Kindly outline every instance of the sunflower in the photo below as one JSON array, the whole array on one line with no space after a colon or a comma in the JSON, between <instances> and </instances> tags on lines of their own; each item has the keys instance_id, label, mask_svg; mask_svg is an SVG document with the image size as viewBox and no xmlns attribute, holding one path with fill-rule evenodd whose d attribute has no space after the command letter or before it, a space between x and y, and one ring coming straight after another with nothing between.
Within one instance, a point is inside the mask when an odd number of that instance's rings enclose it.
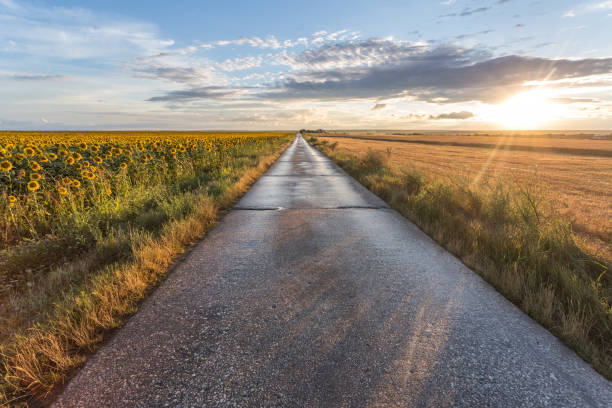
<instances>
[{"instance_id":1,"label":"sunflower","mask_svg":"<svg viewBox=\"0 0 612 408\"><path fill-rule=\"evenodd\" d=\"M0 168L4 171L8 172L9 171L13 168L13 166L11 162L7 160L0 162Z\"/></svg>"},{"instance_id":2,"label":"sunflower","mask_svg":"<svg viewBox=\"0 0 612 408\"><path fill-rule=\"evenodd\" d=\"M76 162L75 167L77 170L82 170L83 167L81 163L77 163Z\"/></svg>"},{"instance_id":3,"label":"sunflower","mask_svg":"<svg viewBox=\"0 0 612 408\"><path fill-rule=\"evenodd\" d=\"M100 151L100 146L96 145L94 145L91 147L91 151L96 153Z\"/></svg>"},{"instance_id":4,"label":"sunflower","mask_svg":"<svg viewBox=\"0 0 612 408\"><path fill-rule=\"evenodd\" d=\"M113 193L112 192L111 188L107 187L105 191L108 196L109 196Z\"/></svg>"},{"instance_id":5,"label":"sunflower","mask_svg":"<svg viewBox=\"0 0 612 408\"><path fill-rule=\"evenodd\" d=\"M25 159L25 155L21 153L17 153L16 155L15 153L15 158L17 161L21 161Z\"/></svg>"},{"instance_id":6,"label":"sunflower","mask_svg":"<svg viewBox=\"0 0 612 408\"><path fill-rule=\"evenodd\" d=\"M67 185L73 184L72 183L72 179L71 179L68 177L63 177L62 182L62 184Z\"/></svg>"},{"instance_id":7,"label":"sunflower","mask_svg":"<svg viewBox=\"0 0 612 408\"><path fill-rule=\"evenodd\" d=\"M128 167L127 163L122 163L121 162L120 167L122 170L126 170Z\"/></svg>"},{"instance_id":8,"label":"sunflower","mask_svg":"<svg viewBox=\"0 0 612 408\"><path fill-rule=\"evenodd\" d=\"M40 162L47 163L49 160L46 156L42 155L39 155L37 158Z\"/></svg>"},{"instance_id":9,"label":"sunflower","mask_svg":"<svg viewBox=\"0 0 612 408\"><path fill-rule=\"evenodd\" d=\"M93 160L96 164L100 164L104 161L103 160L101 157L97 156L96 155L93 159Z\"/></svg>"},{"instance_id":10,"label":"sunflower","mask_svg":"<svg viewBox=\"0 0 612 408\"><path fill-rule=\"evenodd\" d=\"M34 171L40 171L41 169L41 167L39 163L35 161L33 161L29 163L29 165L30 169Z\"/></svg>"},{"instance_id":11,"label":"sunflower","mask_svg":"<svg viewBox=\"0 0 612 408\"><path fill-rule=\"evenodd\" d=\"M73 179L72 182L72 186L76 188L79 188L81 185L80 181L75 179Z\"/></svg>"},{"instance_id":12,"label":"sunflower","mask_svg":"<svg viewBox=\"0 0 612 408\"><path fill-rule=\"evenodd\" d=\"M83 163L83 167L85 168L89 168L91 165L89 161L84 161Z\"/></svg>"},{"instance_id":13,"label":"sunflower","mask_svg":"<svg viewBox=\"0 0 612 408\"><path fill-rule=\"evenodd\" d=\"M58 189L58 193L61 195L65 195L69 192L68 191L65 187L61 186L59 186Z\"/></svg>"},{"instance_id":14,"label":"sunflower","mask_svg":"<svg viewBox=\"0 0 612 408\"><path fill-rule=\"evenodd\" d=\"M88 147L87 143L83 142L82 141L79 145L79 147L82 151L86 151Z\"/></svg>"},{"instance_id":15,"label":"sunflower","mask_svg":"<svg viewBox=\"0 0 612 408\"><path fill-rule=\"evenodd\" d=\"M9 195L8 198L9 203L12 205L16 203L17 202L17 198L15 196L11 195Z\"/></svg>"},{"instance_id":16,"label":"sunflower","mask_svg":"<svg viewBox=\"0 0 612 408\"><path fill-rule=\"evenodd\" d=\"M55 160L59 157L54 153L49 153L48 156L49 159L51 160Z\"/></svg>"},{"instance_id":17,"label":"sunflower","mask_svg":"<svg viewBox=\"0 0 612 408\"><path fill-rule=\"evenodd\" d=\"M95 178L95 174L89 171L85 170L84 169L81 173L81 176L86 179L91 180L92 180Z\"/></svg>"},{"instance_id":18,"label":"sunflower","mask_svg":"<svg viewBox=\"0 0 612 408\"><path fill-rule=\"evenodd\" d=\"M33 156L35 154L35 150L31 147L27 147L24 149L24 153L28 155L29 156Z\"/></svg>"},{"instance_id":19,"label":"sunflower","mask_svg":"<svg viewBox=\"0 0 612 408\"><path fill-rule=\"evenodd\" d=\"M76 161L80 161L82 159L82 155L80 153L76 152L75 151L72 155L72 156Z\"/></svg>"},{"instance_id":20,"label":"sunflower","mask_svg":"<svg viewBox=\"0 0 612 408\"><path fill-rule=\"evenodd\" d=\"M37 181L42 179L42 177L40 173L37 173L35 172L30 174L30 180L33 181Z\"/></svg>"},{"instance_id":21,"label":"sunflower","mask_svg":"<svg viewBox=\"0 0 612 408\"><path fill-rule=\"evenodd\" d=\"M28 190L33 191L35 191L39 189L40 187L40 183L39 185L38 181L32 180L31 181L27 183L27 186Z\"/></svg>"},{"instance_id":22,"label":"sunflower","mask_svg":"<svg viewBox=\"0 0 612 408\"><path fill-rule=\"evenodd\" d=\"M68 157L65 162L69 165L73 165L75 163L75 159L72 157Z\"/></svg>"}]
</instances>

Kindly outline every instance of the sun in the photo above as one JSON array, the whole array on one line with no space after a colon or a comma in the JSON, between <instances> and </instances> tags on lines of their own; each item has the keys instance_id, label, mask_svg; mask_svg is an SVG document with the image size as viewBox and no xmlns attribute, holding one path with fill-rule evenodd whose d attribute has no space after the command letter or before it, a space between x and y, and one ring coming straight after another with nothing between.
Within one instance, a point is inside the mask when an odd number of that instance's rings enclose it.
<instances>
[{"instance_id":1,"label":"sun","mask_svg":"<svg viewBox=\"0 0 612 408\"><path fill-rule=\"evenodd\" d=\"M534 90L519 93L502 103L494 107L493 114L493 120L506 129L538 129L554 120L558 113L558 105L550 101L546 94L540 91Z\"/></svg>"}]
</instances>

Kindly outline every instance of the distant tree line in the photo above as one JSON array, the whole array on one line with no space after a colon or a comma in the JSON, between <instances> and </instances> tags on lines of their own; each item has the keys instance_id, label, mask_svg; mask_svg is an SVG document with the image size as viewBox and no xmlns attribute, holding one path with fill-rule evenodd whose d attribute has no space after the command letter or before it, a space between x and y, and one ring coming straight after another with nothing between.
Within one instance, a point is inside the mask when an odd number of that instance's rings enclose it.
<instances>
[{"instance_id":1,"label":"distant tree line","mask_svg":"<svg viewBox=\"0 0 612 408\"><path fill-rule=\"evenodd\" d=\"M302 129L301 128L300 133L326 133L326 131L322 129L313 130L307 129Z\"/></svg>"}]
</instances>

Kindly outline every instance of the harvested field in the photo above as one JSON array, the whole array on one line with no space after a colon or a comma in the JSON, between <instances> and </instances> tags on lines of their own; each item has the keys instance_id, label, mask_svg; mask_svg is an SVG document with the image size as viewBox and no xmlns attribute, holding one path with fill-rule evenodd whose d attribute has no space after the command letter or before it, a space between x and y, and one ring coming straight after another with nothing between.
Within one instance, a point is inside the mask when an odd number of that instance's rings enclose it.
<instances>
[{"instance_id":1,"label":"harvested field","mask_svg":"<svg viewBox=\"0 0 612 408\"><path fill-rule=\"evenodd\" d=\"M595 139L581 134L552 137L541 135L529 136L525 134L474 135L430 134L407 135L387 134L324 134L321 139L339 143L336 149L357 153L373 150L389 154L390 162L395 165L410 165L428 175L437 176L490 188L500 183L514 185L518 188L534 190L559 213L570 218L577 236L590 251L611 259L612 223L612 139Z\"/></svg>"}]
</instances>

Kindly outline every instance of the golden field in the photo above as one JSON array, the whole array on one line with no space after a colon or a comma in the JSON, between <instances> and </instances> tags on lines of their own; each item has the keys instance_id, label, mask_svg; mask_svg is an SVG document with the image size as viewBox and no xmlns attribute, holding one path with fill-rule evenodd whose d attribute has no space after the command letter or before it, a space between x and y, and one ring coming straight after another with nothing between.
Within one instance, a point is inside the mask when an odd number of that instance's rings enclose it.
<instances>
[{"instance_id":1,"label":"golden field","mask_svg":"<svg viewBox=\"0 0 612 408\"><path fill-rule=\"evenodd\" d=\"M486 135L444 134L400 134L370 133L335 133L320 135L322 140L338 143L337 150L360 154L370 149L376 152L390 153L389 160L393 165L412 166L425 174L494 189L497 183L510 184L519 188L528 188L539 194L559 213L570 218L576 234L591 251L612 260L612 139L594 139L591 135L577 134L551 135L523 133L515 134L510 132Z\"/></svg>"}]
</instances>

